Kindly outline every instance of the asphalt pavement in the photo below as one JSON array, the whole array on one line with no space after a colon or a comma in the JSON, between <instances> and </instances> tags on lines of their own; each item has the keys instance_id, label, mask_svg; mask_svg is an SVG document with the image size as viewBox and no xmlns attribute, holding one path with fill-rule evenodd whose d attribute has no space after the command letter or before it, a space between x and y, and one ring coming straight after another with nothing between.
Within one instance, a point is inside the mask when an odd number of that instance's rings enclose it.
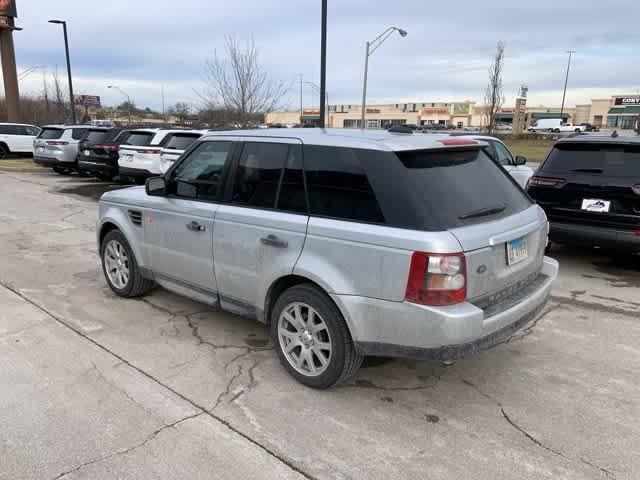
<instances>
[{"instance_id":1,"label":"asphalt pavement","mask_svg":"<svg viewBox=\"0 0 640 480\"><path fill-rule=\"evenodd\" d=\"M315 391L297 384L279 365L263 325L182 298L159 289L142 299L126 300L112 295L102 276L95 242L96 200L103 191L123 185L105 185L90 179L58 176L52 173L3 171L0 180L0 479L290 479L636 479L640 476L640 258L611 256L591 250L556 248L553 252L562 267L551 301L537 322L496 348L464 359L447 367L435 362L371 359L349 384L327 391Z\"/></svg>"}]
</instances>

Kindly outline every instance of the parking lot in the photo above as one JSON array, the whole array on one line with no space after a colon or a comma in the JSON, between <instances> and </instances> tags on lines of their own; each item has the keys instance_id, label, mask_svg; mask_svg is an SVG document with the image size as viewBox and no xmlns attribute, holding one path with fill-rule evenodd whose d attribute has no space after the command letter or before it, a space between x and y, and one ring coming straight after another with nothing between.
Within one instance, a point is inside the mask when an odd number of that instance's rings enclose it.
<instances>
[{"instance_id":1,"label":"parking lot","mask_svg":"<svg viewBox=\"0 0 640 480\"><path fill-rule=\"evenodd\" d=\"M557 248L551 254L561 262L561 272L550 301L539 320L499 346L448 366L435 362L393 361L370 357L356 377L347 384L324 392L302 387L280 367L263 325L195 303L159 289L141 300L118 299L105 284L96 250L97 199L104 190L122 187L76 176L64 177L42 169L0 168L0 295L3 308L0 317L0 479L190 478L439 479L640 479L640 257L610 257L595 251Z\"/></svg>"}]
</instances>

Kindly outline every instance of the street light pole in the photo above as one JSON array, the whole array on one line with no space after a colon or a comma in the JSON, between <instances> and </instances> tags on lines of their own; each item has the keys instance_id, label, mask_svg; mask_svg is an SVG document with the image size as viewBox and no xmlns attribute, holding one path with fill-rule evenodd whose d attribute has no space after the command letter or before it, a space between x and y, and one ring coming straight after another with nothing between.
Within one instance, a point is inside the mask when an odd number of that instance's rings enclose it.
<instances>
[{"instance_id":1,"label":"street light pole","mask_svg":"<svg viewBox=\"0 0 640 480\"><path fill-rule=\"evenodd\" d=\"M320 128L325 128L325 103L324 103L326 88L326 60L327 38L327 0L322 0L322 6L321 49L321 71L320 94L320 120L319 124Z\"/></svg>"},{"instance_id":2,"label":"street light pole","mask_svg":"<svg viewBox=\"0 0 640 480\"><path fill-rule=\"evenodd\" d=\"M367 94L368 72L369 57L392 35L394 31L397 31L401 37L405 37L409 34L407 31L394 26L388 28L371 42L367 41L366 47L364 71L362 103L361 120L361 128L366 130L366 100Z\"/></svg>"},{"instance_id":3,"label":"street light pole","mask_svg":"<svg viewBox=\"0 0 640 480\"><path fill-rule=\"evenodd\" d=\"M569 56L566 73L564 88L562 102L560 115L561 117L561 121L563 121L563 116L566 96L566 92L567 88L569 75L571 64L572 55L577 52L570 50L566 52L570 55Z\"/></svg>"},{"instance_id":4,"label":"street light pole","mask_svg":"<svg viewBox=\"0 0 640 480\"><path fill-rule=\"evenodd\" d=\"M71 68L69 47L67 27L66 21L58 20L49 20L49 23L56 24L61 24L63 28L63 32L64 36L66 57L68 80L72 121L73 125L77 123L76 117L75 106L75 101L74 97L73 88Z\"/></svg>"},{"instance_id":5,"label":"street light pole","mask_svg":"<svg viewBox=\"0 0 640 480\"><path fill-rule=\"evenodd\" d=\"M132 102L130 97L127 93L117 86L113 85L108 85L107 88L112 89L114 89L120 92L121 94L127 98L128 116L128 125L131 125L131 114ZM163 109L164 111L164 106Z\"/></svg>"}]
</instances>

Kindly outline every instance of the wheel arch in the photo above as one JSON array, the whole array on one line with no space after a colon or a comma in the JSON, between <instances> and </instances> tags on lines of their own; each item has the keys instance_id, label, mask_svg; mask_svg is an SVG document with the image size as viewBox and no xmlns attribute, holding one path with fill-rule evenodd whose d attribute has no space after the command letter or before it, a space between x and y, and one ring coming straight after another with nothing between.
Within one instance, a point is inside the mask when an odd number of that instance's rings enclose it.
<instances>
[{"instance_id":1,"label":"wheel arch","mask_svg":"<svg viewBox=\"0 0 640 480\"><path fill-rule=\"evenodd\" d=\"M280 277L273 282L267 291L262 318L261 320L267 325L271 325L271 318L272 310L278 298L284 291L297 285L306 284L313 286L326 295L329 300L333 303L343 316L352 339L354 332L352 325L351 320L344 308L329 292L329 290L317 282L303 275L290 274Z\"/></svg>"},{"instance_id":2,"label":"wheel arch","mask_svg":"<svg viewBox=\"0 0 640 480\"><path fill-rule=\"evenodd\" d=\"M141 249L141 243L143 240L143 233L141 227L132 226L125 214L120 210L116 208L109 208L105 215L101 217L96 233L97 237L98 252L101 254L102 243L105 237L110 231L117 230L123 234L132 250L135 256L136 261L138 265L143 268L147 267L146 259ZM133 229L139 229L139 232Z\"/></svg>"}]
</instances>

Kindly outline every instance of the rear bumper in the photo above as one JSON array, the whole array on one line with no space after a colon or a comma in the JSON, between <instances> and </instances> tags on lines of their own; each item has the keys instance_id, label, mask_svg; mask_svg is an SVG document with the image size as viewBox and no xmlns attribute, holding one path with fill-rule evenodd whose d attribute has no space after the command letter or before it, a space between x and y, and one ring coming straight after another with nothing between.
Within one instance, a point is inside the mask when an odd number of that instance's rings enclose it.
<instances>
[{"instance_id":1,"label":"rear bumper","mask_svg":"<svg viewBox=\"0 0 640 480\"><path fill-rule=\"evenodd\" d=\"M158 173L153 173L147 170L142 169L130 168L119 166L119 176L131 178L138 180L143 180L150 177L162 175Z\"/></svg>"},{"instance_id":2,"label":"rear bumper","mask_svg":"<svg viewBox=\"0 0 640 480\"><path fill-rule=\"evenodd\" d=\"M56 158L48 157L37 156L33 155L33 161L37 164L41 166L48 167L53 167L57 165L58 165L58 161Z\"/></svg>"},{"instance_id":3,"label":"rear bumper","mask_svg":"<svg viewBox=\"0 0 640 480\"><path fill-rule=\"evenodd\" d=\"M47 167L62 166L66 168L76 168L77 162L75 158L70 160L67 156L63 154L56 155L44 156L38 155L34 155L33 159L36 164Z\"/></svg>"},{"instance_id":4,"label":"rear bumper","mask_svg":"<svg viewBox=\"0 0 640 480\"><path fill-rule=\"evenodd\" d=\"M530 287L483 309L469 302L447 307L430 307L404 302L394 302L362 297L333 295L334 299L345 315L358 350L361 354L419 359L444 360L454 360L483 349L491 348L535 319L548 301L552 285L557 276L559 267L555 260L545 257L539 277Z\"/></svg>"},{"instance_id":5,"label":"rear bumper","mask_svg":"<svg viewBox=\"0 0 640 480\"><path fill-rule=\"evenodd\" d=\"M620 230L603 227L599 227L568 223L560 223L551 221L550 226L550 230L549 237L552 242L592 247L596 246L612 250L632 252L640 251L640 236L633 230Z\"/></svg>"},{"instance_id":6,"label":"rear bumper","mask_svg":"<svg viewBox=\"0 0 640 480\"><path fill-rule=\"evenodd\" d=\"M111 162L111 164L109 160L95 159L90 158L92 157L88 157L78 161L78 170L82 172L104 174L112 175L114 176L118 174L118 169L117 162Z\"/></svg>"}]
</instances>

